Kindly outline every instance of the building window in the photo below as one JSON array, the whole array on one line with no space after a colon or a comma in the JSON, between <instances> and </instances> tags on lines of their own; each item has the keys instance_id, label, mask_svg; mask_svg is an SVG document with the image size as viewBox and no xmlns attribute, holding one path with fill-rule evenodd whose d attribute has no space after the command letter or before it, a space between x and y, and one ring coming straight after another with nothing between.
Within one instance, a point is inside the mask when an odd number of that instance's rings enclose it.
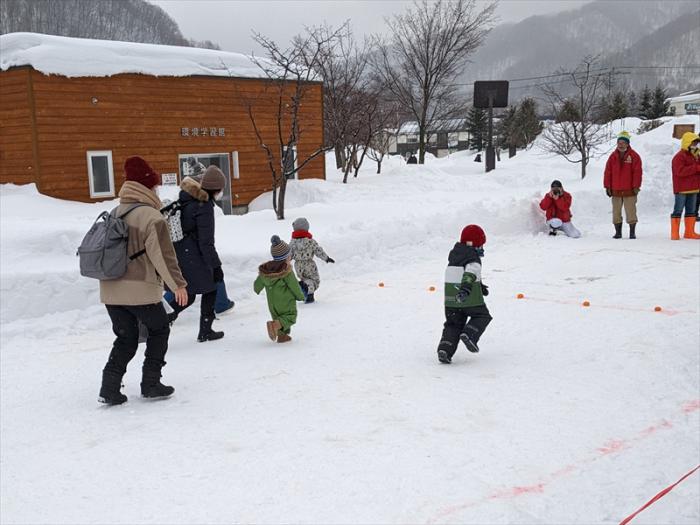
<instances>
[{"instance_id":1,"label":"building window","mask_svg":"<svg viewBox=\"0 0 700 525\"><path fill-rule=\"evenodd\" d=\"M112 151L87 151L87 158L90 193L90 198L114 197L114 180L112 156Z\"/></svg>"},{"instance_id":2,"label":"building window","mask_svg":"<svg viewBox=\"0 0 700 525\"><path fill-rule=\"evenodd\" d=\"M419 142L419 138L418 134L408 134L406 138L407 143L411 144L415 144Z\"/></svg>"},{"instance_id":3,"label":"building window","mask_svg":"<svg viewBox=\"0 0 700 525\"><path fill-rule=\"evenodd\" d=\"M286 179L296 179L298 174L297 169L297 149L295 144L292 148L292 155L286 159L287 161L287 165L283 167L286 174ZM287 146L282 146L282 159L284 159L284 156L287 151Z\"/></svg>"}]
</instances>

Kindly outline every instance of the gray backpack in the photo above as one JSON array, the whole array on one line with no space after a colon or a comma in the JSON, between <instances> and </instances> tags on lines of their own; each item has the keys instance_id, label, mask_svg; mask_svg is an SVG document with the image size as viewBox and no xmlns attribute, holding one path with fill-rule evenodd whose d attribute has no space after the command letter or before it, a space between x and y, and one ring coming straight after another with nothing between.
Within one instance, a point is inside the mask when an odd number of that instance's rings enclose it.
<instances>
[{"instance_id":1,"label":"gray backpack","mask_svg":"<svg viewBox=\"0 0 700 525\"><path fill-rule=\"evenodd\" d=\"M122 277L126 272L128 262L143 254L146 250L142 250L128 257L128 226L123 219L128 214L135 209L147 204L135 204L120 216L116 216L116 208L109 212L102 212L97 218L83 239L77 251L79 258L81 275L100 280L113 280Z\"/></svg>"}]
</instances>

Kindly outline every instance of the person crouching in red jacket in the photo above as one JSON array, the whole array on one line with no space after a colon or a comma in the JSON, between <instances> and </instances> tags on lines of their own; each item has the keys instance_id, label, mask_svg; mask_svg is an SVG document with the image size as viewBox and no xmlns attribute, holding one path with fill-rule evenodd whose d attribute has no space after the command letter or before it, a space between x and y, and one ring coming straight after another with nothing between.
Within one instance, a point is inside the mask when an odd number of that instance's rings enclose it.
<instances>
[{"instance_id":1,"label":"person crouching in red jacket","mask_svg":"<svg viewBox=\"0 0 700 525\"><path fill-rule=\"evenodd\" d=\"M642 163L641 158L630 146L630 136L628 132L624 131L617 136L617 148L609 157L606 164L604 175L604 187L608 196L612 198L613 223L615 227L615 234L613 238L618 239L622 237L622 209L624 205L626 218L630 229L630 239L636 239L636 223L638 222L636 210L637 195L641 188L642 180Z\"/></svg>"},{"instance_id":2,"label":"person crouching in red jacket","mask_svg":"<svg viewBox=\"0 0 700 525\"><path fill-rule=\"evenodd\" d=\"M551 184L551 189L540 202L540 208L546 212L546 222L550 229L550 235L556 235L557 231L562 231L569 237L578 238L582 235L573 225L571 222L572 215L570 210L572 201L572 196L567 192L563 190L562 182L555 180Z\"/></svg>"},{"instance_id":3,"label":"person crouching in red jacket","mask_svg":"<svg viewBox=\"0 0 700 525\"><path fill-rule=\"evenodd\" d=\"M700 235L696 234L694 230L697 219L698 201L700 190L700 136L692 132L685 132L681 139L681 148L672 159L673 192L675 197L674 207L671 217L671 240L680 240L680 225L682 213L685 207L684 227L685 226L684 238L695 239L700 239Z\"/></svg>"}]
</instances>

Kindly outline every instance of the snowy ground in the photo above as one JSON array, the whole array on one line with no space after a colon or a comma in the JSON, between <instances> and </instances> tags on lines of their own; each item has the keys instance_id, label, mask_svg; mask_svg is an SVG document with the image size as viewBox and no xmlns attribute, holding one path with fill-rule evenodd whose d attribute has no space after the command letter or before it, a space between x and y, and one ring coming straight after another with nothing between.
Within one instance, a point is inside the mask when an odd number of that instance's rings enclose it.
<instances>
[{"instance_id":1,"label":"snowy ground","mask_svg":"<svg viewBox=\"0 0 700 525\"><path fill-rule=\"evenodd\" d=\"M372 176L372 165L344 186L329 166L329 182L307 181L290 186L288 220L278 223L270 210L217 219L217 238L235 311L215 323L227 336L219 342L196 344L197 308L184 314L173 329L164 382L177 387L173 399L150 403L139 398L140 353L125 378L126 405L107 408L96 403L100 374L113 339L105 311L98 303L95 282L79 277L74 251L90 220L112 204L90 205L62 202L40 196L30 187L0 189L1 233L1 523L411 523L616 524L700 462L700 364L699 360L700 242L667 240L671 195L669 163L679 143L670 138L671 123L632 140L646 164L637 240L611 240L610 205L601 188L602 159L593 162L588 179L579 181L577 167L532 150L503 161L490 175L465 152L412 167L390 158L382 176ZM290 345L275 345L265 337L266 300L251 293L257 265L267 258L270 234L290 235L292 219L307 216L313 234L338 264L320 266L323 280L316 305L302 305ZM439 365L435 353L443 322L441 286L447 254L464 224L481 223L488 236L483 278L492 290L487 302L494 318L474 356L461 347L451 366ZM700 518L700 475L696 473L635 519L633 524L695 524ZM546 236L535 204L555 177L574 195L574 222L584 235L580 240Z\"/></svg>"}]
</instances>

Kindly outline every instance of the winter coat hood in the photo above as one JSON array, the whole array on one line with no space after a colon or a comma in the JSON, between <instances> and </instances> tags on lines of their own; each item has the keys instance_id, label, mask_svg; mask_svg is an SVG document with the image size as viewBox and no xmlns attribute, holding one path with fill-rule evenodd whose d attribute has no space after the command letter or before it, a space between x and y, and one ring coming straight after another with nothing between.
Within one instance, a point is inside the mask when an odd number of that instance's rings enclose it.
<instances>
[{"instance_id":1,"label":"winter coat hood","mask_svg":"<svg viewBox=\"0 0 700 525\"><path fill-rule=\"evenodd\" d=\"M269 261L259 266L259 273L261 277L273 280L283 278L292 271L291 267L287 261Z\"/></svg>"},{"instance_id":2,"label":"winter coat hood","mask_svg":"<svg viewBox=\"0 0 700 525\"><path fill-rule=\"evenodd\" d=\"M681 150L689 151L689 148L693 141L700 140L700 136L698 134L691 132L687 132L682 135L681 142Z\"/></svg>"},{"instance_id":3,"label":"winter coat hood","mask_svg":"<svg viewBox=\"0 0 700 525\"><path fill-rule=\"evenodd\" d=\"M146 204L158 210L162 207L162 203L154 191L137 182L131 181L126 181L121 188L119 192L120 204L133 204L137 203Z\"/></svg>"},{"instance_id":4,"label":"winter coat hood","mask_svg":"<svg viewBox=\"0 0 700 525\"><path fill-rule=\"evenodd\" d=\"M205 202L209 201L209 194L201 187L201 183L190 177L185 177L182 181L180 185L181 190L192 198L201 202Z\"/></svg>"},{"instance_id":5,"label":"winter coat hood","mask_svg":"<svg viewBox=\"0 0 700 525\"><path fill-rule=\"evenodd\" d=\"M461 266L463 267L472 262L476 262L480 264L481 262L479 255L474 247L458 242L454 246L450 252L448 258L448 266Z\"/></svg>"}]
</instances>

